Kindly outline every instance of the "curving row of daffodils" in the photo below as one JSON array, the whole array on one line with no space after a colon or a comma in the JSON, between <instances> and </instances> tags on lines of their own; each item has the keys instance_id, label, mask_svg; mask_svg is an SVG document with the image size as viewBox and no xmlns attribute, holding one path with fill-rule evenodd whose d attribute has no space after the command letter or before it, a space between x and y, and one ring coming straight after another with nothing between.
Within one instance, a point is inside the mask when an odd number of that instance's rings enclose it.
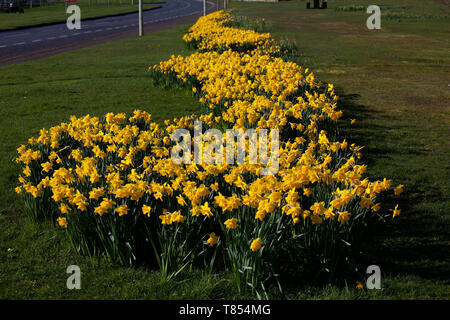
<instances>
[{"instance_id":1,"label":"curving row of daffodils","mask_svg":"<svg viewBox=\"0 0 450 320\"><path fill-rule=\"evenodd\" d=\"M194 47L200 51L210 51L215 50L220 52L228 49L232 49L238 51L243 51L251 49L271 47L277 52L281 49L274 44L274 40L269 33L259 33L252 30L244 30L228 26L233 20L230 15L222 11L218 11L211 14L199 18L196 24L191 27L188 33L183 36L183 40L190 46Z\"/></svg>"},{"instance_id":2,"label":"curving row of daffodils","mask_svg":"<svg viewBox=\"0 0 450 320\"><path fill-rule=\"evenodd\" d=\"M280 280L278 275L294 272L304 278L332 273L345 267L364 234L361 227L375 218L383 218L385 214L377 200L377 195L392 188L390 180L371 181L365 176L366 166L359 163L360 148L336 137L336 120L342 116L332 84L325 87L306 69L277 57L278 47L270 35L230 27L225 24L234 19L227 13L220 11L199 19L183 38L200 50L187 57L175 57L149 68L154 82L169 86L181 85L192 89L206 109L204 115L193 115L167 120L162 124L153 122L149 113L137 109L129 118L124 114L108 114L102 118L87 116L81 118L71 117L69 122L41 131L39 137L29 139L28 144L19 146L16 161L23 166L16 192L23 193L29 214L36 219L51 218L64 228L76 249L86 255L104 255L121 264L154 264L160 267L166 280L193 265L204 269L229 268L240 291L249 285L258 294L265 289L264 284ZM200 121L204 132L210 129L253 129L258 133L263 129L279 129L280 137L277 174L262 175L261 171L269 164L250 164L248 146L244 164L211 161L211 155L204 153L199 162L193 153L187 155L190 163L175 164L170 154L177 141L172 140L175 130L184 129L195 143L195 123ZM206 151L214 142L202 138L200 147ZM402 185L394 188L395 195L401 193ZM401 212L397 207L393 211L394 217ZM224 134L223 143L228 143Z\"/></svg>"}]
</instances>

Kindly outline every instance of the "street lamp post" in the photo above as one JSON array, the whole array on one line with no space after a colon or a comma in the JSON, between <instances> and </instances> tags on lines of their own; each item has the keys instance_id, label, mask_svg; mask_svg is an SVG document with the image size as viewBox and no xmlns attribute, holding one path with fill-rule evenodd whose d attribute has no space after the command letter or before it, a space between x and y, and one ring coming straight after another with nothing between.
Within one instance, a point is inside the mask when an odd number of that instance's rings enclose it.
<instances>
[{"instance_id":1,"label":"street lamp post","mask_svg":"<svg viewBox=\"0 0 450 320\"><path fill-rule=\"evenodd\" d=\"M142 8L143 8L142 4L142 0L139 0L139 36L143 36L143 15Z\"/></svg>"}]
</instances>

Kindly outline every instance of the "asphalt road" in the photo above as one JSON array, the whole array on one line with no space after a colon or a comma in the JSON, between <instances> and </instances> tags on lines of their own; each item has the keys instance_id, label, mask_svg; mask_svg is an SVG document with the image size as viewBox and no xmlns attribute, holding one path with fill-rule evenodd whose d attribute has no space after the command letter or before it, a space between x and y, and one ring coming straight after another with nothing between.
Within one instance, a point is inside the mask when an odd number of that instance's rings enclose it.
<instances>
[{"instance_id":1,"label":"asphalt road","mask_svg":"<svg viewBox=\"0 0 450 320\"><path fill-rule=\"evenodd\" d=\"M35 59L86 46L138 35L138 13L81 21L81 30L69 30L65 23L8 31L0 31L0 65L10 64ZM144 32L160 29L165 26L188 22L203 13L203 1L195 0L166 0L159 8L143 12ZM215 5L211 3L206 3L209 13Z\"/></svg>"}]
</instances>

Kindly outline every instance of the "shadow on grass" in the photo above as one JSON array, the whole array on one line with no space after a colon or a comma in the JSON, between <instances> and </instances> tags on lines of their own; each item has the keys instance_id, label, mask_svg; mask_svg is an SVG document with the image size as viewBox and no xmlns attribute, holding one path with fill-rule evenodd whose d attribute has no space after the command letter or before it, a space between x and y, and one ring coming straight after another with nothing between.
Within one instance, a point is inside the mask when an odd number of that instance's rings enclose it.
<instances>
[{"instance_id":1,"label":"shadow on grass","mask_svg":"<svg viewBox=\"0 0 450 320\"><path fill-rule=\"evenodd\" d=\"M414 275L427 279L448 281L448 277L450 273L449 249L450 245L449 222L445 215L448 208L448 202L443 192L434 186L435 182L431 174L427 175L426 169L422 169L421 176L409 177L406 172L398 175L409 182L404 193L399 197L395 197L391 192L380 197L376 202L381 202L386 214L390 214L385 224L376 226L369 231L370 246L366 251L363 259L367 266L372 264L379 265L383 274L400 275ZM359 146L364 146L362 162L368 166L368 175L371 180L383 179L383 173L393 169L401 171L402 165L395 165L396 161L409 159L428 151L417 149L402 149L399 155L399 147L388 139L389 130L394 129L389 124L396 123L395 116L358 104L359 94L347 94L341 91L337 93L340 98L340 109L344 111L344 115L339 124L340 136ZM392 212L385 208L394 208L397 203L403 212L397 219L391 219ZM391 169L386 166L372 171L370 167L381 161L390 163ZM349 124L352 118L358 119L354 125ZM403 129L408 126L398 125Z\"/></svg>"},{"instance_id":2,"label":"shadow on grass","mask_svg":"<svg viewBox=\"0 0 450 320\"><path fill-rule=\"evenodd\" d=\"M339 103L339 107L344 112L342 117L339 122L339 131L341 139L345 139L350 143L354 143L358 146L363 146L362 152L363 154L362 162L370 168L380 157L390 159L390 155L394 152L393 148L386 147L382 148L370 147L372 141L382 139L382 134L389 128L380 124L377 124L371 121L367 121L367 119L373 119L380 116L380 112L357 103L361 95L355 94L347 94L338 91L337 93L340 98ZM351 125L350 121L353 119L357 119L356 123Z\"/></svg>"}]
</instances>

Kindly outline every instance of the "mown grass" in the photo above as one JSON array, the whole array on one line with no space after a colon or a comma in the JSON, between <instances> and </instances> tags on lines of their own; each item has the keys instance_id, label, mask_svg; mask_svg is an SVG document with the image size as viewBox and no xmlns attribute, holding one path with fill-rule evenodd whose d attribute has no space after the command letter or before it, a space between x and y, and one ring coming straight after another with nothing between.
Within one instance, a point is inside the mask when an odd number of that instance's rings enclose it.
<instances>
[{"instance_id":1,"label":"mown grass","mask_svg":"<svg viewBox=\"0 0 450 320\"><path fill-rule=\"evenodd\" d=\"M29 27L43 24L65 22L69 16L66 12L64 1L60 1L56 2L53 2L41 7L28 8L30 6L24 7L24 13L4 13L0 10L0 31L5 30L11 30L24 27ZM117 0L112 1L102 0L98 1L94 0L78 0L75 4L79 6L81 10L81 19L93 18L97 18L111 15L137 12L138 10L137 0L131 5L131 1L125 0L121 1ZM158 7L158 5L143 5L144 10ZM156 3L161 1L151 1L149 2Z\"/></svg>"},{"instance_id":2,"label":"mown grass","mask_svg":"<svg viewBox=\"0 0 450 320\"><path fill-rule=\"evenodd\" d=\"M355 290L355 283L349 281L320 287L285 287L287 299L448 299L450 295L448 276L450 270L449 255L449 163L448 90L445 81L448 43L437 34L439 21L420 22L419 30L429 23L430 35L392 23L373 33L365 29L364 13L338 13L331 7L343 4L343 1L328 2L331 10L306 10L303 2L259 3L231 3L235 11L254 17L264 17L270 23L274 35L279 39L287 37L296 42L300 53L297 62L315 71L319 79L336 84L342 97L341 106L345 111L345 118L341 123L342 134L349 141L364 145L364 162L368 164L371 178L393 177L395 184L404 184L406 188L401 202L402 215L384 230L376 230L367 263L380 265L382 273L382 290ZM63 232L54 230L50 225L35 226L26 220L23 204L14 193L18 170L12 161L17 147L41 129L67 120L71 114L79 116L88 114L100 116L108 112L130 112L137 107L146 110L158 121L175 116L200 112L199 104L189 91L175 89L165 90L153 87L146 74L146 67L168 58L172 53L189 54L180 39L189 26L181 26L147 35L141 39L130 39L83 49L39 60L0 68L0 107L3 112L0 121L0 214L0 299L242 299L254 297L239 296L228 280L229 274L217 274L210 278L199 271L189 271L174 282L161 283L158 271L111 266L107 261L79 256L72 251ZM67 277L66 268L72 264L80 265L82 273L82 290L68 290L65 285ZM386 207L393 207L392 199L386 198ZM347 3L364 4L368 1L345 1ZM357 118L357 123L350 127L349 119ZM439 10L439 5L430 3L430 9ZM413 43L400 40L414 37Z\"/></svg>"}]
</instances>

